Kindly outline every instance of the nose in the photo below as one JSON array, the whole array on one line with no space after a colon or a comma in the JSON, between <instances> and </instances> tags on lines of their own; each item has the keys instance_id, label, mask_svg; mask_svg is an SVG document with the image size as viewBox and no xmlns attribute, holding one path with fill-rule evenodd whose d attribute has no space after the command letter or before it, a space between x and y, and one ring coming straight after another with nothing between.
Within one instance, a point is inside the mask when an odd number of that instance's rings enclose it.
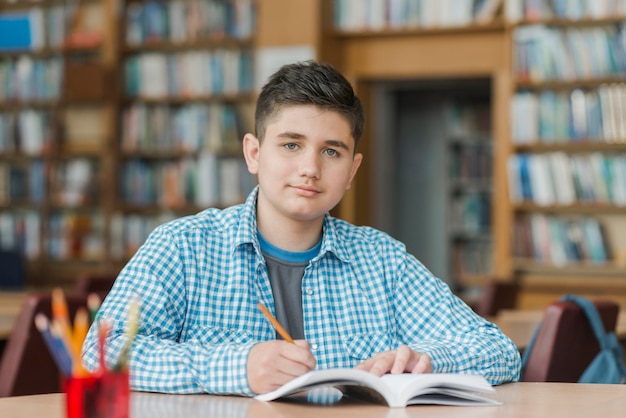
<instances>
[{"instance_id":1,"label":"nose","mask_svg":"<svg viewBox=\"0 0 626 418\"><path fill-rule=\"evenodd\" d=\"M311 178L318 179L321 171L321 158L317 153L313 152L303 153L300 165L299 174L302 176Z\"/></svg>"}]
</instances>

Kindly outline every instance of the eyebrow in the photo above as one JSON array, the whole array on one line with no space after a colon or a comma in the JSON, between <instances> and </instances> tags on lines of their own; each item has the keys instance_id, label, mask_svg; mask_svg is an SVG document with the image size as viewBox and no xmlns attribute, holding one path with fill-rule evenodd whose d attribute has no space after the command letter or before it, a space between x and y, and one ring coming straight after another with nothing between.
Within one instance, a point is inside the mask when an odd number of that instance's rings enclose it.
<instances>
[{"instance_id":1,"label":"eyebrow","mask_svg":"<svg viewBox=\"0 0 626 418\"><path fill-rule=\"evenodd\" d=\"M277 136L281 138L298 139L306 139L305 135L295 132L291 131L285 131ZM351 151L349 147L345 142L338 140L330 139L332 140L326 140L325 143L330 146L341 148L347 151Z\"/></svg>"}]
</instances>

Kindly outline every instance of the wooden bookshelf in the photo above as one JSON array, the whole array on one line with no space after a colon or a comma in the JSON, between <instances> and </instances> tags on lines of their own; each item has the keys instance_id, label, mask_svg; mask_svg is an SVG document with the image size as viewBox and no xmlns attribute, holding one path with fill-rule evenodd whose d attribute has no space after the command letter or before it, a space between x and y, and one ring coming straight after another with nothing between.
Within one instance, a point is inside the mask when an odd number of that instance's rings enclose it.
<instances>
[{"instance_id":1,"label":"wooden bookshelf","mask_svg":"<svg viewBox=\"0 0 626 418\"><path fill-rule=\"evenodd\" d=\"M624 143L606 143L593 138L581 138L579 142L539 143L519 144L514 142L511 133L510 105L517 91L541 92L547 90L569 92L575 89L593 89L605 85L624 82L624 75L617 74L562 80L533 81L514 78L515 52L514 37L517 29L525 26L539 24L564 30L610 26L623 22L623 18L611 16L597 18L569 19L554 17L535 19L507 19L510 6L507 1L491 23L484 25L469 24L461 27L378 29L345 30L336 28L333 22L333 1L329 0L320 3L325 21L319 58L329 61L342 70L356 86L369 111L368 128L360 146L365 155L365 160L347 203L342 205L342 216L357 224L375 224L372 202L380 197L371 195L381 175L377 167L366 160L371 157L372 145L380 135L390 135L373 124L372 112L375 108L372 90L380 81L435 80L439 82L454 79L488 77L492 84L491 94L494 144L493 157L493 192L496 197L492 209L493 271L488 275L467 276L467 281L478 285L488 280L515 280L523 284L519 307L544 306L566 292L578 292L593 296L615 296L622 304L626 299L626 280L622 280L625 263L623 240L613 243L614 258L600 266L582 262L560 267L542 265L533 260L519 260L514 257L512 226L516 217L524 214L543 213L564 216L584 216L598 217L604 222L610 221L608 228L614 230L613 235L623 235L626 208L620 205L585 202L563 205L542 206L526 202L514 203L509 197L507 162L511 156L520 153L545 154L558 151L571 155L599 152L611 155L624 153Z\"/></svg>"},{"instance_id":2,"label":"wooden bookshelf","mask_svg":"<svg viewBox=\"0 0 626 418\"><path fill-rule=\"evenodd\" d=\"M150 54L166 57L212 52L226 54L246 49L252 57L254 49L256 2L239 1L237 13L226 10L230 3L220 2L224 18L209 28L206 21L196 20L203 27L185 26L179 13L176 38L172 33L148 33L143 20L131 22L129 11L149 5L157 20L166 17L169 2L90 0L83 2L85 20L78 23L81 36L72 36L72 44L67 43L69 32L57 24L54 28L45 28L46 35L55 33L56 44L45 42L36 48L0 51L0 63L17 61L26 57L32 61L58 59L65 69L53 85L63 87L52 97L21 95L0 100L0 115L19 114L26 110L53 115L55 130L49 140L35 151L11 144L11 137L0 149L0 180L7 182L0 184L0 216L21 226L28 218L33 225L25 227L33 236L20 244L21 235L16 233L17 242L1 241L8 246L19 245L28 255L28 285L33 287L72 286L80 274L115 274L156 225L174 217L198 212L208 205L186 200L188 192L181 193L181 201L153 201L140 205L125 201L121 192L127 180L123 178L127 164L133 160L157 167L197 160L202 153L211 152L217 161L233 161L224 174L240 173L243 162L239 140L250 127L255 94L252 81L254 68L250 66L245 86L231 76L238 68L222 69L228 89L223 91L209 91L195 95L167 93L158 97L127 94L127 63L134 57ZM124 116L133 105L149 109L160 108L172 113L181 109L205 107L238 107L236 132L218 132L231 140L207 151L202 143L189 150L174 146L129 148L121 141L127 136ZM8 177L15 169L23 171L23 183L33 182L44 186L36 198L12 196ZM50 0L36 3L24 2L3 4L1 13L17 13L37 8L47 17L48 9L66 7L66 2ZM228 187L240 187L223 183L221 192L229 201L215 200L212 205L222 207L242 201L249 190L229 192ZM76 196L72 190L87 170L93 178L86 183L85 196ZM138 41L127 33L131 24L133 29L150 36ZM138 226L124 225L124 218L140 222ZM39 167L36 178L31 178L31 165ZM245 22L226 21L226 19L250 19ZM209 173L206 183L219 173ZM254 186L251 178L248 188Z\"/></svg>"}]
</instances>

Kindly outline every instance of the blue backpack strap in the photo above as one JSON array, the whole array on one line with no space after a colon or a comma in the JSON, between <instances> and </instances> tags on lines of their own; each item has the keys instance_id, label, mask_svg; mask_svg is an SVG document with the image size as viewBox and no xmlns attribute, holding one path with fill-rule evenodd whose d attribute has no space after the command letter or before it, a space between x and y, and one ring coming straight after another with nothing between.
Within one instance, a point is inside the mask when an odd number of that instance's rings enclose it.
<instances>
[{"instance_id":1,"label":"blue backpack strap","mask_svg":"<svg viewBox=\"0 0 626 418\"><path fill-rule=\"evenodd\" d=\"M584 381L587 374L593 366L597 358L604 354L609 364L603 364L603 366L612 367L616 370L613 371L620 374L622 383L626 383L626 367L622 360L622 350L614 332L606 332L600 316L594 303L588 299L578 296L569 294L562 297L561 300L566 301L572 301L582 308L587 317L597 339L600 347L600 353L581 377ZM595 383L593 377L586 383ZM620 383L620 382L599 382L602 383ZM609 352L612 359L608 361ZM603 373L608 373L608 370Z\"/></svg>"}]
</instances>

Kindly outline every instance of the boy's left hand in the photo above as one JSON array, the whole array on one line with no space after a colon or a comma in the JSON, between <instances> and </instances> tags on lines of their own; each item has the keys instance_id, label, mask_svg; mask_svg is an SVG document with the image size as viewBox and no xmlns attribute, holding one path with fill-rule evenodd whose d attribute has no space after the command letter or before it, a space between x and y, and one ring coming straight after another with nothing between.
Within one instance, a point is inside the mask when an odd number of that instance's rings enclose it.
<instances>
[{"instance_id":1,"label":"boy's left hand","mask_svg":"<svg viewBox=\"0 0 626 418\"><path fill-rule=\"evenodd\" d=\"M395 374L406 373L428 373L432 372L432 366L430 358L427 354L424 354L414 351L405 345L401 345L398 349L377 354L371 358L360 363L356 368L367 371L376 375L380 376L387 373Z\"/></svg>"}]
</instances>

